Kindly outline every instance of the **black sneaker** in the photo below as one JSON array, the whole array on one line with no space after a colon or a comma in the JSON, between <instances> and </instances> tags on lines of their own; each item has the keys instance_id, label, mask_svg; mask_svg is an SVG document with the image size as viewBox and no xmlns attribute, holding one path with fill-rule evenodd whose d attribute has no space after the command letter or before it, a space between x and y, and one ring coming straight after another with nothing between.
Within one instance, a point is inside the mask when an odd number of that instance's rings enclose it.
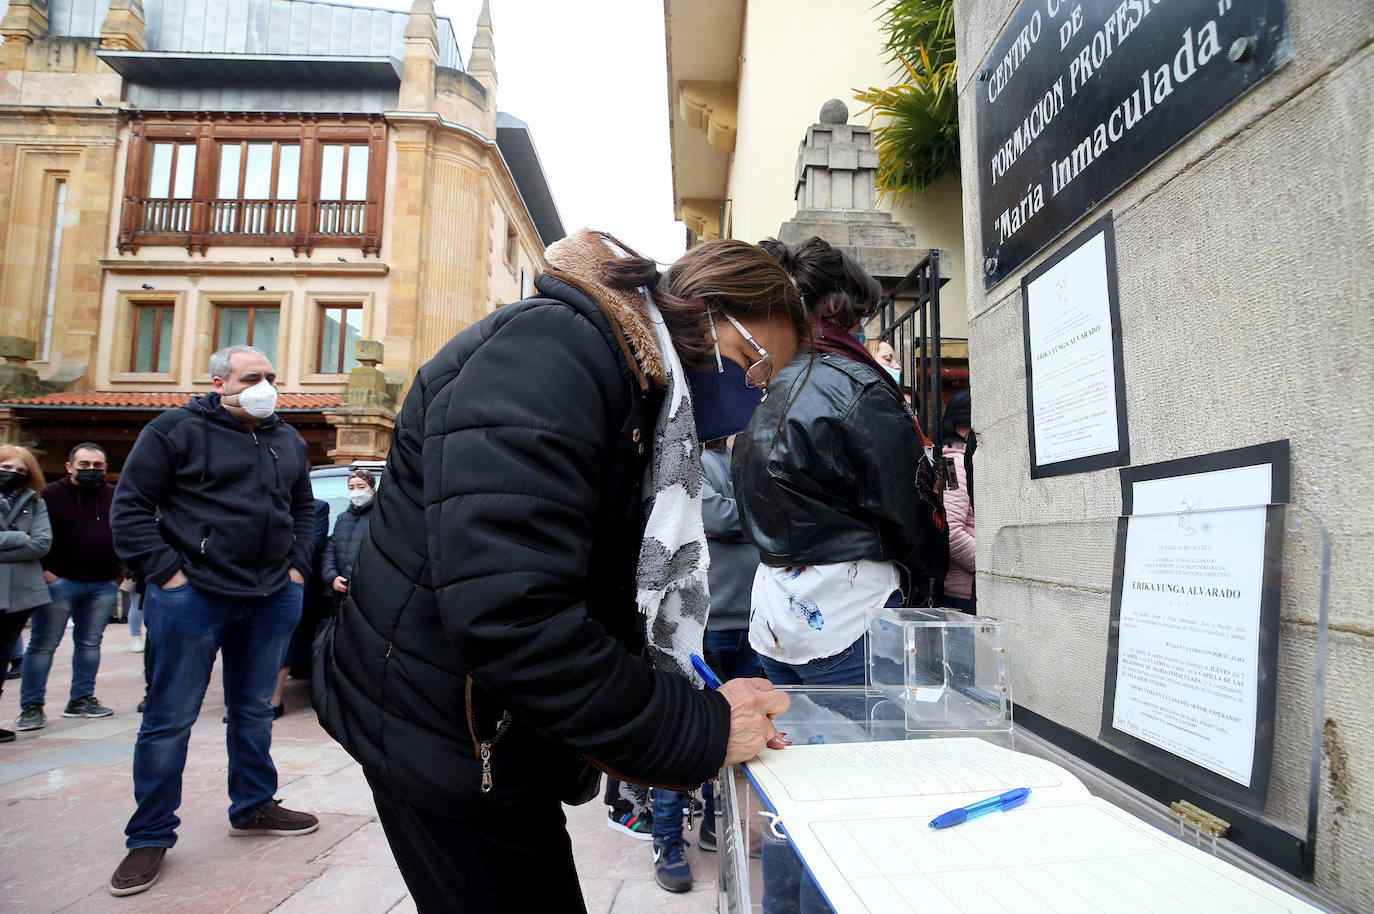
<instances>
[{"instance_id":1,"label":"black sneaker","mask_svg":"<svg viewBox=\"0 0 1374 914\"><path fill-rule=\"evenodd\" d=\"M717 852L715 815L704 816L700 825L697 836L697 845L700 850L708 852Z\"/></svg>"},{"instance_id":2,"label":"black sneaker","mask_svg":"<svg viewBox=\"0 0 1374 914\"><path fill-rule=\"evenodd\" d=\"M33 704L24 707L16 723L16 730L23 731L41 729L46 725L46 719L42 705Z\"/></svg>"},{"instance_id":3,"label":"black sneaker","mask_svg":"<svg viewBox=\"0 0 1374 914\"><path fill-rule=\"evenodd\" d=\"M95 697L91 695L68 702L62 714L63 718L100 718L110 716L114 713L112 709L101 705Z\"/></svg>"},{"instance_id":4,"label":"black sneaker","mask_svg":"<svg viewBox=\"0 0 1374 914\"><path fill-rule=\"evenodd\" d=\"M660 886L667 891L677 893L691 891L693 880L690 865L685 856L685 848L687 844L679 834L663 838L653 838L653 850L655 879Z\"/></svg>"},{"instance_id":5,"label":"black sneaker","mask_svg":"<svg viewBox=\"0 0 1374 914\"><path fill-rule=\"evenodd\" d=\"M631 805L627 802L622 801L609 810L607 823L610 828L628 835L639 840L652 840L652 816L647 813L642 816L636 816Z\"/></svg>"},{"instance_id":6,"label":"black sneaker","mask_svg":"<svg viewBox=\"0 0 1374 914\"><path fill-rule=\"evenodd\" d=\"M14 742L16 738L15 732L7 729L0 729L0 743Z\"/></svg>"}]
</instances>

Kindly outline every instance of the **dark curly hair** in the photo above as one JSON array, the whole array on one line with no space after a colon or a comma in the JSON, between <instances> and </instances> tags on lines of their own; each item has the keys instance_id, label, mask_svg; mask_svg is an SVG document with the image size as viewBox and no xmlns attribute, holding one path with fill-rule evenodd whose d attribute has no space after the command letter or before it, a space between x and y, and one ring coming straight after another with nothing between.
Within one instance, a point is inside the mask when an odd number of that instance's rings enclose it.
<instances>
[{"instance_id":1,"label":"dark curly hair","mask_svg":"<svg viewBox=\"0 0 1374 914\"><path fill-rule=\"evenodd\" d=\"M846 331L877 313L882 287L853 257L818 237L814 236L798 244L790 246L773 238L764 239L758 244L791 275L808 310L816 316L831 320Z\"/></svg>"}]
</instances>

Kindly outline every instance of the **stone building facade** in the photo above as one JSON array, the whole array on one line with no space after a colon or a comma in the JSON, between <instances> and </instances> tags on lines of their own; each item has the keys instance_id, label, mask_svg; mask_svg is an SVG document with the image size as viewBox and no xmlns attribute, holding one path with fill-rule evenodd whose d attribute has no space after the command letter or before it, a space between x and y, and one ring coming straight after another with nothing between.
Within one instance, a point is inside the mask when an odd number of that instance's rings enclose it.
<instances>
[{"instance_id":1,"label":"stone building facade","mask_svg":"<svg viewBox=\"0 0 1374 914\"><path fill-rule=\"evenodd\" d=\"M966 271L976 453L975 457L979 610L1011 622L1013 683L1018 704L1090 748L1103 726L1116 519L1124 507L1116 468L1036 478L1031 474L1021 280L1106 212L1112 213L1130 465L1140 466L1286 439L1291 442L1291 502L1289 521L1282 573L1274 778L1264 815L1292 823L1304 821L1314 729L1320 745L1313 885L1323 899L1355 910L1374 911L1374 728L1370 698L1374 665L1374 322L1370 318L1370 206L1374 165L1374 6L1363 0L1292 0L1280 5L1291 30L1291 58L1116 189L1097 195L1081 218L997 281L984 284L998 261L969 256ZM955 0L967 251L991 245L976 176L990 164L978 156L979 105L1031 56L1027 48L986 63L1009 23L1036 14L1038 41L1072 52L1091 43L1118 5L1075 28L1073 3L1019 5L1017 0ZM1208 31L1208 19L1242 16L1256 4L1185 4L1164 15L1195 16L1188 33L1180 21L1159 70L1188 73L1192 51L1180 44ZM1313 517L1329 530L1331 567L1326 647L1319 638L1321 542ZM1220 68L1242 66L1254 50L1254 37L1222 32ZM1142 81L1139 67L1123 75L1123 88L1093 83L1101 98L1129 98ZM1317 677L1324 676L1324 713L1313 725ZM1063 80L1083 78L1082 64Z\"/></svg>"},{"instance_id":2,"label":"stone building facade","mask_svg":"<svg viewBox=\"0 0 1374 914\"><path fill-rule=\"evenodd\" d=\"M520 298L543 265L542 249L564 233L526 124L497 108L498 75L490 15L484 5L465 66L449 20L437 17L431 0L416 0L408 13L298 0L249 0L231 5L200 0L10 0L0 27L0 351L0 438L40 449L45 469L59 470L70 444L92 437L108 444L116 466L146 420L208 386L207 357L218 346L248 341L270 353L278 369L282 414L306 435L314 462L382 457L388 445L396 404L418 366L455 333L501 304Z\"/></svg>"}]
</instances>

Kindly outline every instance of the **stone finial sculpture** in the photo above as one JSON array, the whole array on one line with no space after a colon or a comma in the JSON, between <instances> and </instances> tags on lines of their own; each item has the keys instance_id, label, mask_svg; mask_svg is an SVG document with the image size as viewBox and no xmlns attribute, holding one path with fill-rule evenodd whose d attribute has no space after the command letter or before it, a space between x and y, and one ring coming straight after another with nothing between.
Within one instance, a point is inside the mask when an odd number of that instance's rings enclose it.
<instances>
[{"instance_id":1,"label":"stone finial sculpture","mask_svg":"<svg viewBox=\"0 0 1374 914\"><path fill-rule=\"evenodd\" d=\"M848 124L849 109L840 99L831 99L822 106L818 123L811 125L800 145L795 172L795 197L798 203L798 212L844 210L875 211L875 183L878 161L871 128Z\"/></svg>"}]
</instances>

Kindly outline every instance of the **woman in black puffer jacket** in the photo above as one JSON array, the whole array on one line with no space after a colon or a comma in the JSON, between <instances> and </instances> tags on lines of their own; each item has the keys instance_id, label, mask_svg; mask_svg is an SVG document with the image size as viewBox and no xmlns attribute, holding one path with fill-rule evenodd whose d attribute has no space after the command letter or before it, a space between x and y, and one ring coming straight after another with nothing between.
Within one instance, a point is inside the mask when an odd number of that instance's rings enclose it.
<instances>
[{"instance_id":1,"label":"woman in black puffer jacket","mask_svg":"<svg viewBox=\"0 0 1374 914\"><path fill-rule=\"evenodd\" d=\"M774 373L808 336L807 315L790 278L758 248L733 240L699 244L663 274L605 234L583 231L558 242L547 253L553 269L536 277L533 297L498 309L448 342L417 373L401 411L380 488L346 593L316 643L317 674L312 682L321 725L363 766L390 847L420 912L584 912L561 802L596 796L596 768L631 783L691 788L769 744L781 748L771 720L789 701L762 679L731 679L716 691L701 691L676 662L695 624L698 653L708 598L689 584L704 579L705 536L662 538L655 520L696 523L700 531L698 441L743 429ZM643 594L670 594L653 603L663 625L647 623Z\"/></svg>"},{"instance_id":2,"label":"woman in black puffer jacket","mask_svg":"<svg viewBox=\"0 0 1374 914\"><path fill-rule=\"evenodd\" d=\"M337 518L333 534L329 539L324 551L322 566L322 577L326 587L336 601L346 592L359 547L367 531L376 485L374 474L365 469L355 469L350 475L347 482L350 507Z\"/></svg>"}]
</instances>

